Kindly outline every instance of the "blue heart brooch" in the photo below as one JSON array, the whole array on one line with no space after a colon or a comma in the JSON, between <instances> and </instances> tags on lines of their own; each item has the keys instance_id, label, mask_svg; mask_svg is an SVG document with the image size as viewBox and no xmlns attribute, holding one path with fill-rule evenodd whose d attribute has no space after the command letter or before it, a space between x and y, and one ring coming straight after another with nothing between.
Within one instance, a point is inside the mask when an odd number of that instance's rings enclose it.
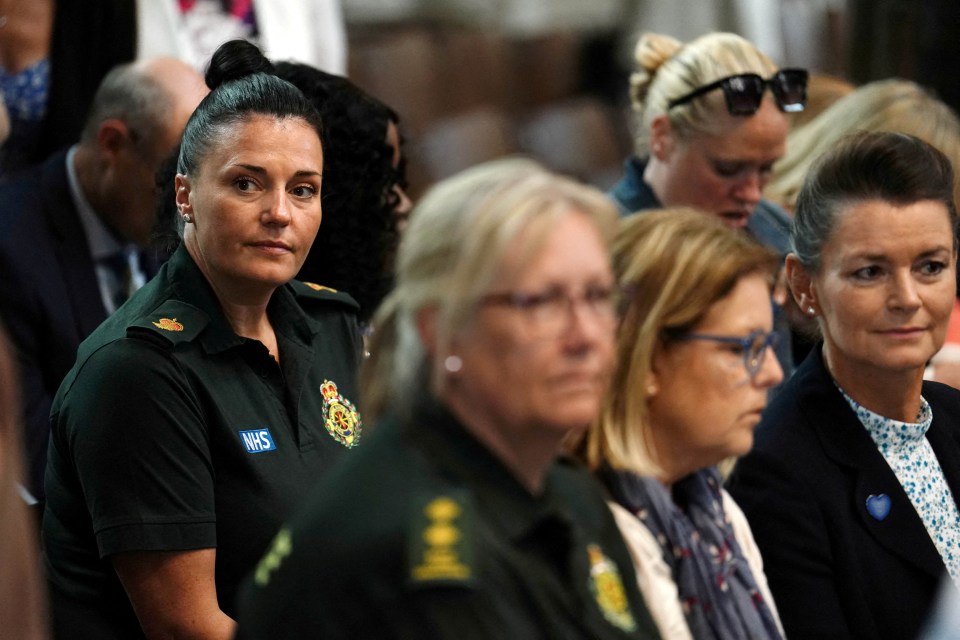
<instances>
[{"instance_id":1,"label":"blue heart brooch","mask_svg":"<svg viewBox=\"0 0 960 640\"><path fill-rule=\"evenodd\" d=\"M889 514L891 507L891 500L889 496L885 494L871 495L867 497L865 504L867 512L878 521L883 521Z\"/></svg>"}]
</instances>

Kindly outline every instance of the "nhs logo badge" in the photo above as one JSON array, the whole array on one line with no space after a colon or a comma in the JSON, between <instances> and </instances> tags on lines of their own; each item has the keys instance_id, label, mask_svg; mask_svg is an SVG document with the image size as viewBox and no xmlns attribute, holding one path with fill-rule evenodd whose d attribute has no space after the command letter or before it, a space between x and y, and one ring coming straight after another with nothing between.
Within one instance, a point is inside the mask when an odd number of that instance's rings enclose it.
<instances>
[{"instance_id":1,"label":"nhs logo badge","mask_svg":"<svg viewBox=\"0 0 960 640\"><path fill-rule=\"evenodd\" d=\"M238 431L245 448L248 453L258 453L275 450L276 446L269 429L264 428L260 429Z\"/></svg>"}]
</instances>

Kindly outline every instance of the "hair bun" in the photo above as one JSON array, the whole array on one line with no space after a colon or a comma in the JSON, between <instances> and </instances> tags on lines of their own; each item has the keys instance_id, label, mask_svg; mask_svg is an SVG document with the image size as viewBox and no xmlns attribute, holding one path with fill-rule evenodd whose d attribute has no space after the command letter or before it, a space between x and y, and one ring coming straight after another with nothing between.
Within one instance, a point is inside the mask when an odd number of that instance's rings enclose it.
<instances>
[{"instance_id":1,"label":"hair bun","mask_svg":"<svg viewBox=\"0 0 960 640\"><path fill-rule=\"evenodd\" d=\"M630 76L630 96L635 109L642 110L647 95L655 75L660 67L683 47L683 43L670 36L648 32L643 34L639 39L634 52L634 56L637 70Z\"/></svg>"},{"instance_id":2,"label":"hair bun","mask_svg":"<svg viewBox=\"0 0 960 640\"><path fill-rule=\"evenodd\" d=\"M208 87L212 90L225 83L257 73L264 73L273 74L275 68L272 64L255 45L245 40L238 39L225 42L213 53L205 75L205 81Z\"/></svg>"}]
</instances>

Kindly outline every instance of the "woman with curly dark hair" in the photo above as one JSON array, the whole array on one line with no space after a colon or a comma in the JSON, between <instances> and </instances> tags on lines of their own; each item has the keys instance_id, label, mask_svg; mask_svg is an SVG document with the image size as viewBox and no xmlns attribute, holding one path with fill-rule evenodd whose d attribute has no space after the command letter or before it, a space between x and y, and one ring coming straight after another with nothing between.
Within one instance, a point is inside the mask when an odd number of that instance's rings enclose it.
<instances>
[{"instance_id":1,"label":"woman with curly dark hair","mask_svg":"<svg viewBox=\"0 0 960 640\"><path fill-rule=\"evenodd\" d=\"M364 92L345 78L300 63L280 62L275 65L277 75L298 87L320 112L325 128L325 165L322 195L323 221L316 240L298 276L301 280L315 282L347 292L360 303L360 322L367 322L392 286L392 259L401 229L412 206L405 192L405 163L401 153L397 114L386 105Z\"/></svg>"}]
</instances>

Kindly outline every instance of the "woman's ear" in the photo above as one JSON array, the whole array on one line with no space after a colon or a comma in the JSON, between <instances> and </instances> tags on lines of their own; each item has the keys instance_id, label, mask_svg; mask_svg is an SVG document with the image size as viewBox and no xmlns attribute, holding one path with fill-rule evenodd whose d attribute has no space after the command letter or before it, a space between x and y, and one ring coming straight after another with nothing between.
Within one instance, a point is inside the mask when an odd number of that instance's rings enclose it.
<instances>
[{"instance_id":1,"label":"woman's ear","mask_svg":"<svg viewBox=\"0 0 960 640\"><path fill-rule=\"evenodd\" d=\"M665 369L671 366L671 363L667 362L668 354L665 344L662 339L657 339L653 347L653 351L650 358L650 367L645 376L644 385L644 391L647 401L658 395L661 389L661 382L660 377Z\"/></svg>"},{"instance_id":2,"label":"woman's ear","mask_svg":"<svg viewBox=\"0 0 960 640\"><path fill-rule=\"evenodd\" d=\"M650 126L650 155L661 162L666 162L672 153L675 145L675 137L669 117L665 114L661 114L653 119Z\"/></svg>"},{"instance_id":3,"label":"woman's ear","mask_svg":"<svg viewBox=\"0 0 960 640\"><path fill-rule=\"evenodd\" d=\"M181 215L193 213L191 199L190 200L191 186L190 180L187 176L178 173L175 178L175 200L178 211Z\"/></svg>"},{"instance_id":4,"label":"woman's ear","mask_svg":"<svg viewBox=\"0 0 960 640\"><path fill-rule=\"evenodd\" d=\"M820 311L813 281L811 275L795 254L791 253L786 258L785 265L786 277L794 300L804 314L812 316L817 315Z\"/></svg>"},{"instance_id":5,"label":"woman's ear","mask_svg":"<svg viewBox=\"0 0 960 640\"><path fill-rule=\"evenodd\" d=\"M659 393L660 389L657 374L652 370L647 373L644 387L646 399L649 399L655 396Z\"/></svg>"}]
</instances>

